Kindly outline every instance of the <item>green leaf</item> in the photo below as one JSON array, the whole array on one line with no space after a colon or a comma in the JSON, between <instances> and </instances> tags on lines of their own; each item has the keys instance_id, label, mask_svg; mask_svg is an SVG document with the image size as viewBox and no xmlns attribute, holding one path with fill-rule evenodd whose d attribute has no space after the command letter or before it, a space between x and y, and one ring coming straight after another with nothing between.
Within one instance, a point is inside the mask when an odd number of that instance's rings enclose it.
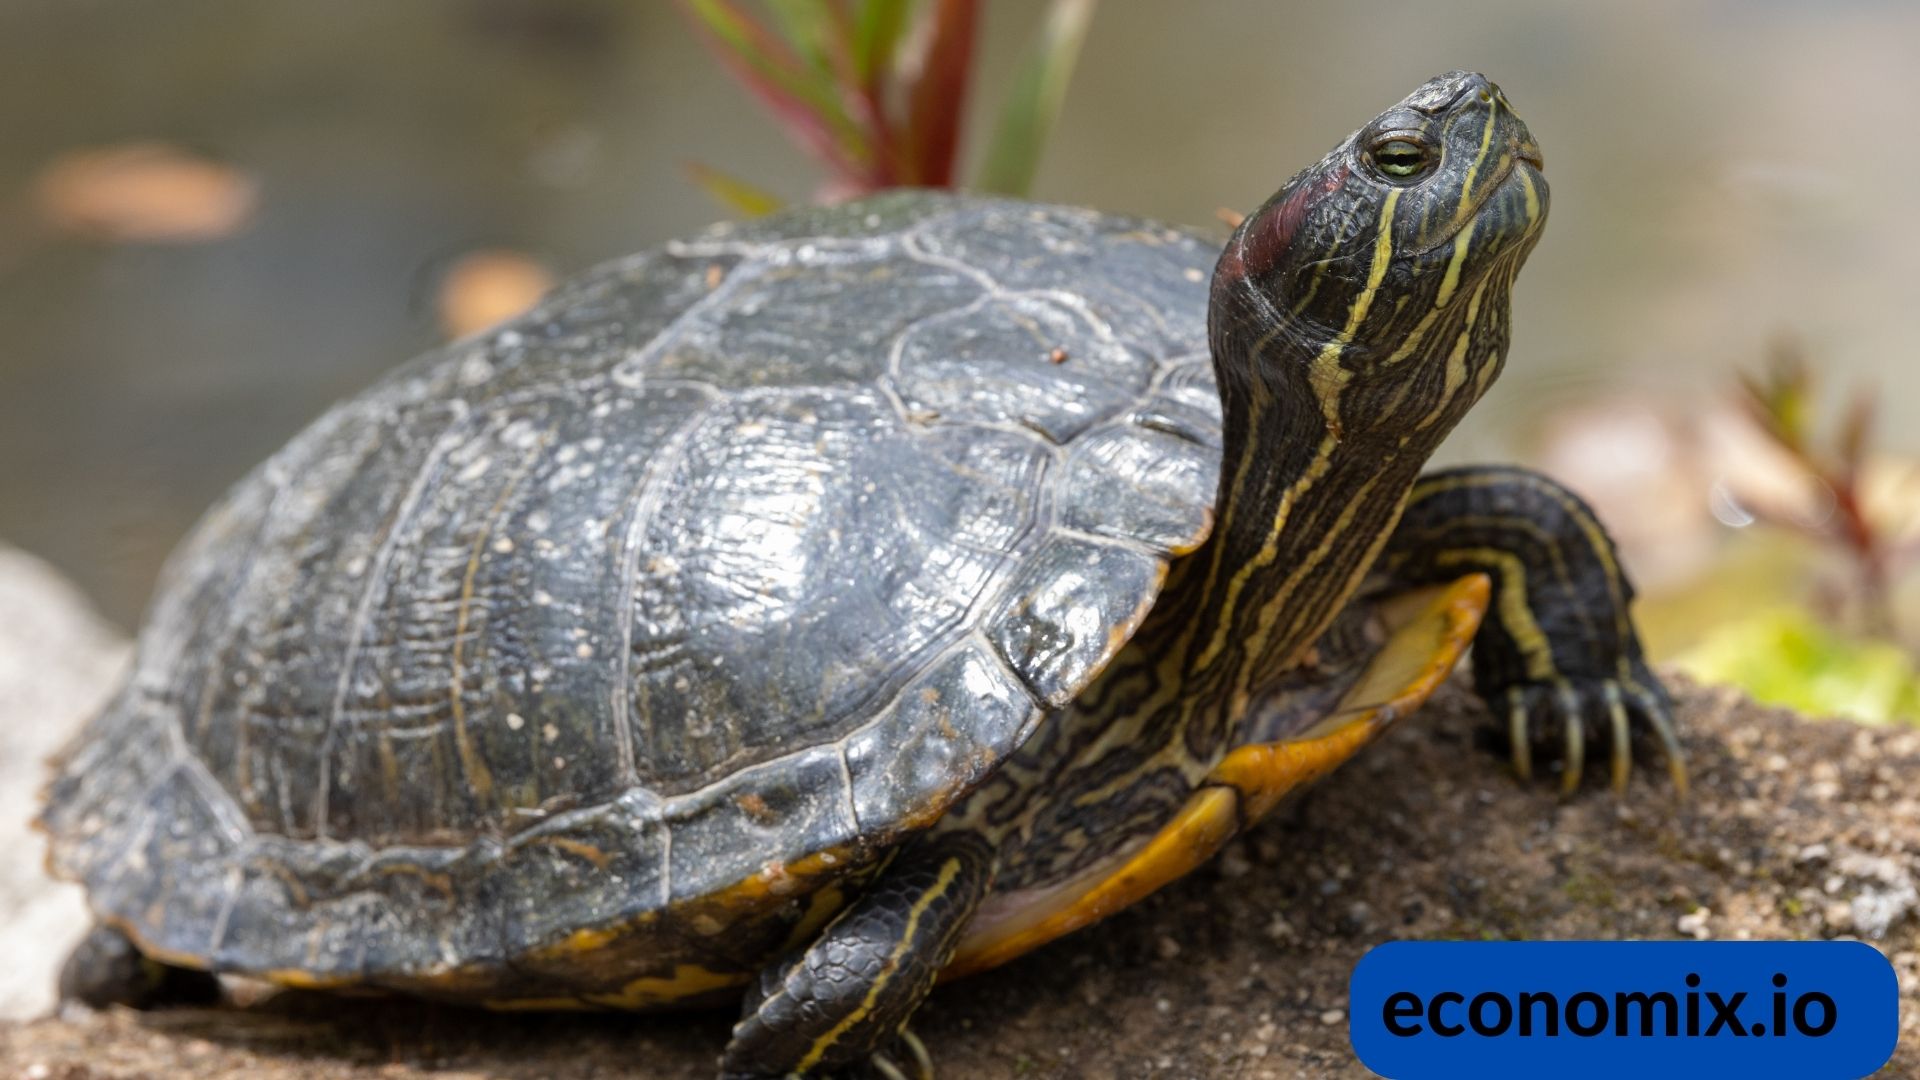
<instances>
[{"instance_id":1,"label":"green leaf","mask_svg":"<svg viewBox=\"0 0 1920 1080\"><path fill-rule=\"evenodd\" d=\"M781 210L784 204L778 197L744 180L700 162L688 162L685 167L691 179L713 199L727 209L744 217L758 217Z\"/></svg>"},{"instance_id":2,"label":"green leaf","mask_svg":"<svg viewBox=\"0 0 1920 1080\"><path fill-rule=\"evenodd\" d=\"M844 179L863 186L868 180L874 154L862 129L846 114L840 89L830 74L801 59L785 41L731 0L679 0L679 5L719 59L776 117L792 139L824 162Z\"/></svg>"},{"instance_id":3,"label":"green leaf","mask_svg":"<svg viewBox=\"0 0 1920 1080\"><path fill-rule=\"evenodd\" d=\"M823 4L816 0L768 0L768 4L777 19L784 38L813 68L822 74L831 74L829 16Z\"/></svg>"},{"instance_id":4,"label":"green leaf","mask_svg":"<svg viewBox=\"0 0 1920 1080\"><path fill-rule=\"evenodd\" d=\"M1806 361L1803 347L1797 339L1784 337L1775 340L1771 348L1770 369L1765 386L1767 412L1780 439L1797 453L1805 457L1808 435L1808 415L1810 411L1813 386L1811 370Z\"/></svg>"},{"instance_id":5,"label":"green leaf","mask_svg":"<svg viewBox=\"0 0 1920 1080\"><path fill-rule=\"evenodd\" d=\"M1920 673L1912 656L1889 640L1846 635L1831 628L1804 607L1789 604L1722 623L1692 649L1674 660L1674 665L1700 681L1738 685L1759 701L1791 707L1814 716L1838 715L1873 723L1920 723Z\"/></svg>"},{"instance_id":6,"label":"green leaf","mask_svg":"<svg viewBox=\"0 0 1920 1080\"><path fill-rule=\"evenodd\" d=\"M1860 391L1844 417L1838 437L1837 449L1841 474L1851 484L1857 484L1863 471L1872 440L1872 430L1876 407L1876 395L1869 391Z\"/></svg>"},{"instance_id":7,"label":"green leaf","mask_svg":"<svg viewBox=\"0 0 1920 1080\"><path fill-rule=\"evenodd\" d=\"M989 144L986 159L975 184L984 191L1023 196L1030 190L1044 147L1062 107L1070 79L1096 7L1096 0L1054 0L1040 35L1023 62Z\"/></svg>"},{"instance_id":8,"label":"green leaf","mask_svg":"<svg viewBox=\"0 0 1920 1080\"><path fill-rule=\"evenodd\" d=\"M864 0L856 25L856 71L864 86L875 92L892 73L896 51L915 7L913 0Z\"/></svg>"}]
</instances>

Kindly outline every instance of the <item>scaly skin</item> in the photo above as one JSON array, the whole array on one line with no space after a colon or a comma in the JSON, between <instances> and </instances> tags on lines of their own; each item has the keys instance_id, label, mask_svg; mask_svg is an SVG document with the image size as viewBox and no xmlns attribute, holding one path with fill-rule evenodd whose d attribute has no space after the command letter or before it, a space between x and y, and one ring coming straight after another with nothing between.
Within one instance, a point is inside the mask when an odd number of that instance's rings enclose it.
<instances>
[{"instance_id":1,"label":"scaly skin","mask_svg":"<svg viewBox=\"0 0 1920 1080\"><path fill-rule=\"evenodd\" d=\"M1632 595L1605 536L1584 506L1529 473L1487 471L1419 476L1428 456L1500 372L1508 343L1510 287L1545 222L1547 195L1538 148L1499 90L1480 76L1456 72L1432 81L1295 178L1237 229L1215 271L1209 328L1227 435L1212 538L1175 565L1155 609L1102 675L1070 705L1049 715L1012 761L935 828L928 851L984 840L991 864L966 863L968 884L992 874L992 890L1072 909L1061 883L1144 869L1126 858L1165 830L1199 830L1211 845L1236 823L1221 790L1268 799L1255 780L1209 782L1250 714L1271 700L1349 603L1478 573L1492 583L1492 610L1475 640L1480 692L1515 711L1516 761L1530 762L1527 715L1550 717L1566 732L1567 777L1578 783L1587 719L1603 715L1616 737L1616 779L1624 779L1625 739L1636 724L1673 743L1662 690L1646 667L1625 606ZM751 1002L727 1062L773 1074L864 1060L897 1032L931 982L909 955L951 949L948 927L972 913L918 856L882 874L871 891L774 977L815 1006L800 1010L774 992ZM819 971L863 972L861 993L816 994ZM911 914L938 911L940 933L928 934ZM868 1020L879 1001L887 1023Z\"/></svg>"},{"instance_id":2,"label":"scaly skin","mask_svg":"<svg viewBox=\"0 0 1920 1080\"><path fill-rule=\"evenodd\" d=\"M986 682L1005 689L1004 739L958 752L967 723L921 743L895 737L866 747L880 760L904 744L926 751L859 778L841 755L853 827L806 835L772 803L812 809L821 784L777 768L710 808L751 822L717 830L638 834L540 835L566 856L567 889L660 897L624 922L579 926L518 956L519 969L483 962L444 969L397 954L430 938L423 929L388 935L372 960L364 923L315 921L334 969L306 957L263 965L289 912L230 893L216 918L189 905L144 903L136 910L196 916L178 936L195 944L244 928L255 968L286 983L379 974L382 986L498 1001L503 974L528 974L531 997L506 1004L643 1007L729 993L784 939L791 948L760 971L724 1061L728 1077L930 1072L925 1053L904 1027L944 968L977 970L1101 917L1191 868L1285 793L1326 773L1425 697L1473 641L1478 689L1502 712L1522 772L1557 752L1577 785L1591 734L1610 742L1618 784L1639 731L1675 744L1663 692L1645 664L1627 609L1632 592L1593 514L1556 485L1515 469L1420 474L1433 450L1500 373L1508 342L1510 288L1548 213L1539 150L1496 86L1459 71L1432 80L1300 173L1234 232L1213 274L1207 329L1225 436L1209 537L1199 490L1155 532L1101 540L1102 559L1049 563L1054 580L1097 581L1096 596L1125 595L1125 609L1076 607L1029 588L989 627L967 614L984 662L905 700L944 710L987 700ZM125 758L167 767L145 797L170 842L125 884L203 899L215 890L173 875L215 867L248 828L304 844L339 836L380 843L461 836L502 798L532 804L541 789L507 790L474 735L588 739L588 724L470 728L465 695L480 654L468 648L483 597L513 595L511 584L482 582L491 531L540 451L537 441L488 482L483 529L454 548L449 661L449 763L405 785L385 727L363 749L379 758L302 785L301 797L261 787L245 753L232 762L247 820L220 818L227 794L202 759ZM96 935L70 968L72 993L92 1001L146 1000L167 975L150 957L219 964L212 950L169 954L129 927ZM856 287L882 291L911 276L942 301L990 285L999 301L1026 295L979 276L965 259L902 241L905 258L835 285L838 307L795 302L786 316L839 315ZM307 665L325 737L281 739L281 749L324 751L338 739L372 593L359 593L336 682L330 660ZM790 686L756 724L667 727L679 738L652 766L748 772L707 757L788 715ZM436 434L398 446L403 488L368 481L368 493L420 492L463 436L456 408ZM700 250L704 293L638 293L649 304L690 312L725 291L729 259L772 279L765 260L723 242ZM641 759L623 738L610 760L543 742L533 765L570 784L601 766L632 774ZM723 392L704 383L659 406L673 427L635 445L672 448ZM687 679L650 682L641 713L683 720L709 687ZM68 856L94 839L83 780L115 773L65 772ZM440 902L488 895L402 857L387 867ZM758 677L784 658L844 662L836 641L747 653ZM715 470L708 475L754 487L758 506L787 495L777 469ZM795 569L760 547L743 591L755 597ZM873 567L842 557L806 565L805 582L828 585ZM1093 647L1068 677L1046 675L1062 635ZM815 462L842 460L806 449L819 413L774 416ZM588 489L595 496L642 483L647 454L612 460L636 472ZM969 936L1009 912L1028 917L986 949ZM794 848L775 860L742 838L756 828ZM960 378L952 409L998 384ZM609 722L630 723L625 667ZM738 629L788 626L765 613L742 616ZM1185 244L1192 238L1146 231L1139 244ZM765 421L727 437L773 439ZM209 677L192 688L226 691L240 682ZM1056 449L1043 425L1018 438ZM139 735L150 716L111 717ZM866 415L843 387L835 407ZM824 703L796 701L797 711L823 718ZM683 963L660 949L699 944ZM1019 648L984 641L997 625ZM935 553L979 555L955 541ZM1108 488L1065 488L1100 501ZM198 720L239 715L206 706ZM113 861L90 847L91 870ZM1072 311L1059 327L1086 330Z\"/></svg>"}]
</instances>

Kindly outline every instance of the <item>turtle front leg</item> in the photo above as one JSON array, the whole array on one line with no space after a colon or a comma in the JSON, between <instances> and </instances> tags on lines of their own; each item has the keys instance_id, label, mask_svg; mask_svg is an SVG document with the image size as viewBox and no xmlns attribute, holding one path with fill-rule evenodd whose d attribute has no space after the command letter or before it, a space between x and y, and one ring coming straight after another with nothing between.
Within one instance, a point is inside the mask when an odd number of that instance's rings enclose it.
<instances>
[{"instance_id":1,"label":"turtle front leg","mask_svg":"<svg viewBox=\"0 0 1920 1080\"><path fill-rule=\"evenodd\" d=\"M220 999L219 981L210 973L164 964L141 953L129 936L109 925L97 924L69 955L59 975L59 993L62 1001L75 1001L97 1009L118 1005L143 1010L162 1005L208 1004Z\"/></svg>"},{"instance_id":2,"label":"turtle front leg","mask_svg":"<svg viewBox=\"0 0 1920 1080\"><path fill-rule=\"evenodd\" d=\"M951 957L964 928L987 891L992 874L992 851L984 838L957 832L908 846L810 945L766 968L747 999L723 1059L722 1072L726 1078L832 1075L864 1069L890 1080L932 1076L925 1049L904 1027Z\"/></svg>"},{"instance_id":3,"label":"turtle front leg","mask_svg":"<svg viewBox=\"0 0 1920 1080\"><path fill-rule=\"evenodd\" d=\"M1392 587L1436 583L1478 570L1494 585L1490 609L1475 638L1472 655L1476 689L1502 721L1518 773L1530 777L1535 752L1556 753L1563 756L1565 791L1577 789L1591 738L1610 744L1613 785L1625 789L1635 731L1653 734L1663 746L1674 783L1684 792L1686 775L1668 693L1648 665L1628 608L1634 593L1606 531L1584 501L1539 473L1512 467L1479 466L1424 474L1412 491L1401 520L1376 566Z\"/></svg>"}]
</instances>

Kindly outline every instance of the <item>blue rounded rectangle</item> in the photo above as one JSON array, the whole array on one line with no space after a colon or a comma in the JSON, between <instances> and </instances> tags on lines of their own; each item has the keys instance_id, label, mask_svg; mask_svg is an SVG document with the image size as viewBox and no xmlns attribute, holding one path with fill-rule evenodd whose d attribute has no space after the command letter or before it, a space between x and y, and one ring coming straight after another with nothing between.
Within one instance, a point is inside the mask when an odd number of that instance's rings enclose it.
<instances>
[{"instance_id":1,"label":"blue rounded rectangle","mask_svg":"<svg viewBox=\"0 0 1920 1080\"><path fill-rule=\"evenodd\" d=\"M1881 953L1861 942L1618 941L1548 942L1405 942L1378 945L1360 960L1350 980L1350 1039L1363 1064L1391 1080L1522 1075L1608 1078L1725 1075L1855 1078L1873 1073L1891 1057L1898 1037L1898 985L1892 966Z\"/></svg>"}]
</instances>

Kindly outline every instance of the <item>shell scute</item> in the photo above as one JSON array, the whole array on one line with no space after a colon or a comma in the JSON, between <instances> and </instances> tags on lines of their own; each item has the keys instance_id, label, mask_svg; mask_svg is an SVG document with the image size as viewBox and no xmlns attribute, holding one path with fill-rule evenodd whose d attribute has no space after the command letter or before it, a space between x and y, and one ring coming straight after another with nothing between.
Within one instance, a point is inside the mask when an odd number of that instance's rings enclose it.
<instances>
[{"instance_id":1,"label":"shell scute","mask_svg":"<svg viewBox=\"0 0 1920 1080\"><path fill-rule=\"evenodd\" d=\"M1204 361L1206 240L1160 227L1005 201L910 193L727 228L589 272L517 322L422 357L323 417L212 510L170 565L130 683L66 755L45 813L56 869L79 880L155 954L288 980L365 982L457 997L640 1000L692 969L729 981L831 904L816 901L985 778L1115 653L1153 601L1170 555L1203 540L1218 470L1219 408Z\"/></svg>"}]
</instances>

